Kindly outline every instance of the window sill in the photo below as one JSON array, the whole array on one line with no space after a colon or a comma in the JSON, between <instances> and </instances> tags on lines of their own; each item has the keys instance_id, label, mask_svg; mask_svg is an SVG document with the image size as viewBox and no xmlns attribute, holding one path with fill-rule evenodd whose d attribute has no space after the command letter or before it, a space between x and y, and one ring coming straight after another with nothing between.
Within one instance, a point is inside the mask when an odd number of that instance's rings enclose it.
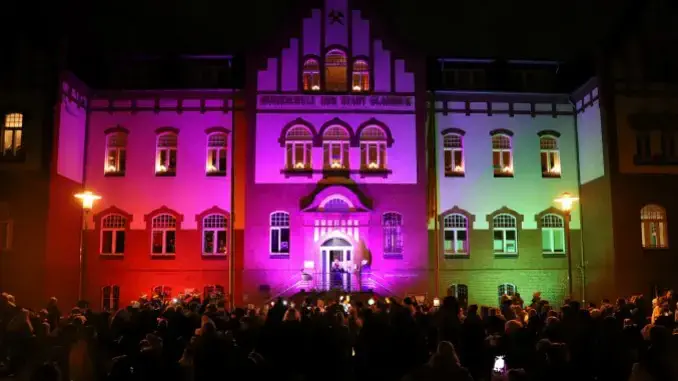
<instances>
[{"instance_id":1,"label":"window sill","mask_svg":"<svg viewBox=\"0 0 678 381\"><path fill-rule=\"evenodd\" d=\"M566 257L567 255L567 253L563 252L544 252L542 253L544 257Z\"/></svg>"},{"instance_id":2,"label":"window sill","mask_svg":"<svg viewBox=\"0 0 678 381\"><path fill-rule=\"evenodd\" d=\"M174 177L176 176L176 172L156 172L155 175L157 177Z\"/></svg>"},{"instance_id":3,"label":"window sill","mask_svg":"<svg viewBox=\"0 0 678 381\"><path fill-rule=\"evenodd\" d=\"M125 172L105 172L104 177L123 177L125 176Z\"/></svg>"},{"instance_id":4,"label":"window sill","mask_svg":"<svg viewBox=\"0 0 678 381\"><path fill-rule=\"evenodd\" d=\"M384 259L401 259L403 258L403 254L401 253L384 253L383 256Z\"/></svg>"},{"instance_id":5,"label":"window sill","mask_svg":"<svg viewBox=\"0 0 678 381\"><path fill-rule=\"evenodd\" d=\"M662 251L669 250L669 247L667 246L650 246L646 247L642 247L643 250L654 251Z\"/></svg>"},{"instance_id":6,"label":"window sill","mask_svg":"<svg viewBox=\"0 0 678 381\"><path fill-rule=\"evenodd\" d=\"M0 162L7 163L20 163L25 162L26 156L24 153L14 154L9 153L11 154L0 154Z\"/></svg>"},{"instance_id":7,"label":"window sill","mask_svg":"<svg viewBox=\"0 0 678 381\"><path fill-rule=\"evenodd\" d=\"M102 258L111 259L120 259L124 258L124 253L100 253L100 255Z\"/></svg>"},{"instance_id":8,"label":"window sill","mask_svg":"<svg viewBox=\"0 0 678 381\"><path fill-rule=\"evenodd\" d=\"M447 177L454 177L461 178L465 177L465 173L463 172L446 172L444 176Z\"/></svg>"},{"instance_id":9,"label":"window sill","mask_svg":"<svg viewBox=\"0 0 678 381\"><path fill-rule=\"evenodd\" d=\"M495 252L494 255L495 257L500 258L513 258L518 256L518 253L507 253Z\"/></svg>"},{"instance_id":10,"label":"window sill","mask_svg":"<svg viewBox=\"0 0 678 381\"><path fill-rule=\"evenodd\" d=\"M635 165L657 165L661 166L666 165L678 165L678 158L670 157L666 157L661 155L650 157L642 157L634 154L633 161Z\"/></svg>"},{"instance_id":11,"label":"window sill","mask_svg":"<svg viewBox=\"0 0 678 381\"><path fill-rule=\"evenodd\" d=\"M270 259L288 259L290 258L290 254L288 253L270 253Z\"/></svg>"},{"instance_id":12,"label":"window sill","mask_svg":"<svg viewBox=\"0 0 678 381\"><path fill-rule=\"evenodd\" d=\"M447 259L466 259L470 258L469 253L444 253L444 258Z\"/></svg>"},{"instance_id":13,"label":"window sill","mask_svg":"<svg viewBox=\"0 0 678 381\"><path fill-rule=\"evenodd\" d=\"M350 171L351 170L342 168L340 169L329 168L325 168L322 172L324 176L329 177L349 177L350 173Z\"/></svg>"},{"instance_id":14,"label":"window sill","mask_svg":"<svg viewBox=\"0 0 678 381\"><path fill-rule=\"evenodd\" d=\"M542 176L542 178L559 179L561 178L561 174L557 173L559 174L545 173L543 171Z\"/></svg>"},{"instance_id":15,"label":"window sill","mask_svg":"<svg viewBox=\"0 0 678 381\"><path fill-rule=\"evenodd\" d=\"M313 173L313 169L311 168L304 168L302 169L281 169L280 173L285 175L285 177L312 177Z\"/></svg>"},{"instance_id":16,"label":"window sill","mask_svg":"<svg viewBox=\"0 0 678 381\"><path fill-rule=\"evenodd\" d=\"M220 260L227 259L228 257L229 256L225 253L220 253L216 254L212 253L202 253L202 257L203 259Z\"/></svg>"},{"instance_id":17,"label":"window sill","mask_svg":"<svg viewBox=\"0 0 678 381\"><path fill-rule=\"evenodd\" d=\"M494 175L495 178L513 178L514 176L514 174L512 173L499 173L495 172Z\"/></svg>"},{"instance_id":18,"label":"window sill","mask_svg":"<svg viewBox=\"0 0 678 381\"><path fill-rule=\"evenodd\" d=\"M218 171L216 172L206 172L206 176L209 177L225 177L227 176L226 171Z\"/></svg>"},{"instance_id":19,"label":"window sill","mask_svg":"<svg viewBox=\"0 0 678 381\"><path fill-rule=\"evenodd\" d=\"M388 169L360 169L359 173L361 178L362 177L381 177L385 178L389 176L388 175L392 174L392 171Z\"/></svg>"},{"instance_id":20,"label":"window sill","mask_svg":"<svg viewBox=\"0 0 678 381\"><path fill-rule=\"evenodd\" d=\"M151 256L152 259L174 259L176 255L174 254L166 254L152 253Z\"/></svg>"}]
</instances>

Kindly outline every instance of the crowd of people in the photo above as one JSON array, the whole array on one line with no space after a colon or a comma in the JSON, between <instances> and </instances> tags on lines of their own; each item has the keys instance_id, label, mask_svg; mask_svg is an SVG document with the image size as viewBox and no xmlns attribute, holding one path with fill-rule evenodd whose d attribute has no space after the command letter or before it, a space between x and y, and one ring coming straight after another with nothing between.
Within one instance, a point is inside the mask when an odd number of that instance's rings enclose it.
<instances>
[{"instance_id":1,"label":"crowd of people","mask_svg":"<svg viewBox=\"0 0 678 381\"><path fill-rule=\"evenodd\" d=\"M0 377L40 381L154 380L198 381L211 379L332 380L406 380L491 381L495 380L662 381L678 380L675 361L678 335L673 334L676 323L676 296L669 293L650 302L641 296L585 305L569 300L556 309L536 292L528 304L517 295L503 297L498 308L471 306L462 309L454 296L429 304L407 298L398 301L374 296L366 302L343 297L332 300L309 297L298 303L280 299L260 308L252 306L226 311L223 300L174 300L161 303L142 300L117 311L94 312L83 302L66 314L60 312L57 299L52 298L44 309L37 312L22 308L12 295L4 294L0 297Z\"/></svg>"}]
</instances>

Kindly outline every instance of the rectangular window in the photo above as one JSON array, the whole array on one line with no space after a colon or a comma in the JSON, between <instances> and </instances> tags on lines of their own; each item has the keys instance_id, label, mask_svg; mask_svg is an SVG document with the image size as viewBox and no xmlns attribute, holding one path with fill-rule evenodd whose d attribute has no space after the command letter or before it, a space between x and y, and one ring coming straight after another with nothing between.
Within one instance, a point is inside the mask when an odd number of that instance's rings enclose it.
<instances>
[{"instance_id":1,"label":"rectangular window","mask_svg":"<svg viewBox=\"0 0 678 381\"><path fill-rule=\"evenodd\" d=\"M652 157L651 140L650 134L645 132L641 132L636 134L636 160L641 161L650 161Z\"/></svg>"},{"instance_id":2,"label":"rectangular window","mask_svg":"<svg viewBox=\"0 0 678 381\"><path fill-rule=\"evenodd\" d=\"M445 169L445 176L464 176L464 170L463 153L461 148L456 148L454 149L444 149Z\"/></svg>"},{"instance_id":3,"label":"rectangular window","mask_svg":"<svg viewBox=\"0 0 678 381\"><path fill-rule=\"evenodd\" d=\"M107 286L103 287L102 292L102 309L105 311L114 312L118 310L119 308L120 290L120 286Z\"/></svg>"},{"instance_id":4,"label":"rectangular window","mask_svg":"<svg viewBox=\"0 0 678 381\"><path fill-rule=\"evenodd\" d=\"M361 170L365 171L374 170L381 170L386 169L386 144L382 142L363 142L361 145Z\"/></svg>"},{"instance_id":5,"label":"rectangular window","mask_svg":"<svg viewBox=\"0 0 678 381\"><path fill-rule=\"evenodd\" d=\"M564 228L542 228L542 248L544 253L561 254L565 253L565 245Z\"/></svg>"},{"instance_id":6,"label":"rectangular window","mask_svg":"<svg viewBox=\"0 0 678 381\"><path fill-rule=\"evenodd\" d=\"M513 173L512 152L509 150L499 150L495 149L493 152L493 163L494 173L495 177L512 177Z\"/></svg>"},{"instance_id":7,"label":"rectangular window","mask_svg":"<svg viewBox=\"0 0 678 381\"><path fill-rule=\"evenodd\" d=\"M444 234L444 253L449 255L458 254L468 254L467 243L467 232L465 228L460 228L458 229L445 229Z\"/></svg>"},{"instance_id":8,"label":"rectangular window","mask_svg":"<svg viewBox=\"0 0 678 381\"><path fill-rule=\"evenodd\" d=\"M11 156L15 157L20 156L23 152L22 130L23 128L23 114L19 113L12 113L5 115L5 118L2 130L2 141L1 152L3 157L7 157Z\"/></svg>"},{"instance_id":9,"label":"rectangular window","mask_svg":"<svg viewBox=\"0 0 678 381\"><path fill-rule=\"evenodd\" d=\"M290 233L289 228L285 227L271 227L271 253L278 254L289 254L289 243Z\"/></svg>"},{"instance_id":10,"label":"rectangular window","mask_svg":"<svg viewBox=\"0 0 678 381\"><path fill-rule=\"evenodd\" d=\"M215 176L226 176L227 170L227 152L226 148L208 148L208 163L207 174Z\"/></svg>"},{"instance_id":11,"label":"rectangular window","mask_svg":"<svg viewBox=\"0 0 678 381\"><path fill-rule=\"evenodd\" d=\"M286 170L310 170L312 167L311 161L312 155L312 147L311 142L286 142Z\"/></svg>"},{"instance_id":12,"label":"rectangular window","mask_svg":"<svg viewBox=\"0 0 678 381\"><path fill-rule=\"evenodd\" d=\"M323 144L324 152L324 165L325 169L349 169L348 155L349 157L349 149L348 142L338 142L327 142Z\"/></svg>"},{"instance_id":13,"label":"rectangular window","mask_svg":"<svg viewBox=\"0 0 678 381\"><path fill-rule=\"evenodd\" d=\"M152 254L175 254L175 247L176 231L172 230L154 230L152 234Z\"/></svg>"},{"instance_id":14,"label":"rectangular window","mask_svg":"<svg viewBox=\"0 0 678 381\"><path fill-rule=\"evenodd\" d=\"M513 254L517 253L517 232L513 229L496 229L495 227L493 234L493 249L495 253L500 254Z\"/></svg>"},{"instance_id":15,"label":"rectangular window","mask_svg":"<svg viewBox=\"0 0 678 381\"><path fill-rule=\"evenodd\" d=\"M170 133L166 133L158 136L156 159L156 175L161 176L175 176L177 168L177 135Z\"/></svg>"}]
</instances>

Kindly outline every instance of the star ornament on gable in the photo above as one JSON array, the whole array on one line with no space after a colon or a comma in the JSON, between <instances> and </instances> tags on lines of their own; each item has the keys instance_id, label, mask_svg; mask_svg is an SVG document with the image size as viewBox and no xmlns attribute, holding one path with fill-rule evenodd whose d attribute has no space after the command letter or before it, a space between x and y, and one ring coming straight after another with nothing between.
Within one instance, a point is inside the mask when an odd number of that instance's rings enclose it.
<instances>
[{"instance_id":1,"label":"star ornament on gable","mask_svg":"<svg viewBox=\"0 0 678 381\"><path fill-rule=\"evenodd\" d=\"M332 9L328 16L331 25L335 23L337 23L341 25L344 25L343 18L344 20L344 15L342 12Z\"/></svg>"}]
</instances>

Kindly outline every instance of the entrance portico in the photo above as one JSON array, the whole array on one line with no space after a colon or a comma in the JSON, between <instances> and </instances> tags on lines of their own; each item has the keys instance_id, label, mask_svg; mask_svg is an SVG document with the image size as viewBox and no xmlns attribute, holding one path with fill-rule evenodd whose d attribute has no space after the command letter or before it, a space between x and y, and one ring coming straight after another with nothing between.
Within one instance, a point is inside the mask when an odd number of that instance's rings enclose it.
<instances>
[{"instance_id":1,"label":"entrance portico","mask_svg":"<svg viewBox=\"0 0 678 381\"><path fill-rule=\"evenodd\" d=\"M321 276L325 287L321 288L348 290L351 285L351 275L354 269L353 262L353 246L350 242L343 238L335 237L337 238L330 238L320 245Z\"/></svg>"}]
</instances>

